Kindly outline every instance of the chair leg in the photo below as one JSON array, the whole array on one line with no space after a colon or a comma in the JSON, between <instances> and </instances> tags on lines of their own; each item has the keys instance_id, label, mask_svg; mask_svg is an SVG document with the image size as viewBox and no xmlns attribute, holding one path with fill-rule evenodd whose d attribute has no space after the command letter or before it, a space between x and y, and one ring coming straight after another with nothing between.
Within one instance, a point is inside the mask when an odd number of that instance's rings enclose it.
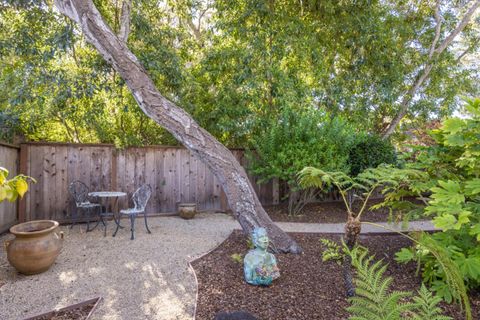
<instances>
[{"instance_id":1,"label":"chair leg","mask_svg":"<svg viewBox=\"0 0 480 320\"><path fill-rule=\"evenodd\" d=\"M75 208L72 213L72 217L71 222L70 229L72 229L75 223L77 216L78 207L75 207Z\"/></svg>"},{"instance_id":2,"label":"chair leg","mask_svg":"<svg viewBox=\"0 0 480 320\"><path fill-rule=\"evenodd\" d=\"M131 240L134 240L134 227L135 219L135 215L131 214L133 215L130 215L131 225Z\"/></svg>"},{"instance_id":3,"label":"chair leg","mask_svg":"<svg viewBox=\"0 0 480 320\"><path fill-rule=\"evenodd\" d=\"M148 233L151 234L151 232L148 226L147 221L147 217L145 212L142 214L144 215L145 225Z\"/></svg>"},{"instance_id":4,"label":"chair leg","mask_svg":"<svg viewBox=\"0 0 480 320\"><path fill-rule=\"evenodd\" d=\"M113 233L112 237L115 237L119 229L120 225L121 224L117 223L116 226L115 232Z\"/></svg>"},{"instance_id":5,"label":"chair leg","mask_svg":"<svg viewBox=\"0 0 480 320\"><path fill-rule=\"evenodd\" d=\"M86 215L87 223L87 227L86 232L89 232L90 230L90 226L89 228L90 223L91 213L91 208L88 208L87 211L87 217Z\"/></svg>"},{"instance_id":6,"label":"chair leg","mask_svg":"<svg viewBox=\"0 0 480 320\"><path fill-rule=\"evenodd\" d=\"M102 223L104 227L104 237L106 237L106 234L107 226L102 215L100 217Z\"/></svg>"}]
</instances>

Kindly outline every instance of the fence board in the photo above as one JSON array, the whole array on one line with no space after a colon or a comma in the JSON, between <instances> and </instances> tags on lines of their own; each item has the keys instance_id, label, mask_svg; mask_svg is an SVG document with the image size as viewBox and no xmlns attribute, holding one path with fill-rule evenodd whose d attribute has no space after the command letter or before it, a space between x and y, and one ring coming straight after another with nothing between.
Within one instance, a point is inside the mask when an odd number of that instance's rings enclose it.
<instances>
[{"instance_id":1,"label":"fence board","mask_svg":"<svg viewBox=\"0 0 480 320\"><path fill-rule=\"evenodd\" d=\"M9 176L10 178L18 174L18 167L19 151L17 147L6 145L0 144L0 165L8 170L9 170ZM11 203L7 201L3 201L0 205L0 234L9 228L9 227L17 222L17 202Z\"/></svg>"},{"instance_id":2,"label":"fence board","mask_svg":"<svg viewBox=\"0 0 480 320\"><path fill-rule=\"evenodd\" d=\"M67 191L68 185L77 179L88 185L91 191L114 190L128 192L128 197L119 201L119 206L123 208L131 204L127 200L141 184L146 183L151 185L153 193L147 208L147 213L164 213L176 211L178 202L196 202L199 210L226 211L228 207L225 195L217 179L205 165L190 154L187 149L179 147L161 147L129 148L117 151L112 145L42 143L28 143L21 146L26 149L25 157L27 173L39 181L26 195L26 220L39 219L52 219L67 222L74 209L74 203ZM275 191L271 183L259 187L255 182L254 177L249 177L263 204L268 205L280 197L278 187ZM246 162L243 150L233 150L234 155L244 166Z\"/></svg>"}]
</instances>

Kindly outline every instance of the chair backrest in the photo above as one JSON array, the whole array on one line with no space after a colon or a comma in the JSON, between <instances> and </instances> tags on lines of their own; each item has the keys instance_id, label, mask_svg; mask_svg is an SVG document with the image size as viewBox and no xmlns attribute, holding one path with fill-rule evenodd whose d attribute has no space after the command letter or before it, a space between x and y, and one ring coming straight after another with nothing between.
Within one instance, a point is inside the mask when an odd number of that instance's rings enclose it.
<instances>
[{"instance_id":1,"label":"chair backrest","mask_svg":"<svg viewBox=\"0 0 480 320\"><path fill-rule=\"evenodd\" d=\"M144 211L147 203L152 193L152 189L151 189L150 185L146 184L140 187L136 190L132 196L132 199L134 203L135 209L139 210Z\"/></svg>"},{"instance_id":2,"label":"chair backrest","mask_svg":"<svg viewBox=\"0 0 480 320\"><path fill-rule=\"evenodd\" d=\"M74 181L69 185L68 189L70 193L73 197L75 201L77 206L84 202L88 202L88 194L89 190L87 186L82 182L77 180L78 181Z\"/></svg>"}]
</instances>

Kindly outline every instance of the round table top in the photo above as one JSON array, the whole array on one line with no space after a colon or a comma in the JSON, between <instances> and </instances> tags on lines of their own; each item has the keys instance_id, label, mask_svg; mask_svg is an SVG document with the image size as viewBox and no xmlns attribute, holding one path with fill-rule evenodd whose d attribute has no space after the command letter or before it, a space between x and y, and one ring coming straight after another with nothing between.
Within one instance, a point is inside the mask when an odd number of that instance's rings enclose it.
<instances>
[{"instance_id":1,"label":"round table top","mask_svg":"<svg viewBox=\"0 0 480 320\"><path fill-rule=\"evenodd\" d=\"M88 195L92 197L122 197L128 195L124 192L112 191L100 191L96 192L89 192Z\"/></svg>"}]
</instances>

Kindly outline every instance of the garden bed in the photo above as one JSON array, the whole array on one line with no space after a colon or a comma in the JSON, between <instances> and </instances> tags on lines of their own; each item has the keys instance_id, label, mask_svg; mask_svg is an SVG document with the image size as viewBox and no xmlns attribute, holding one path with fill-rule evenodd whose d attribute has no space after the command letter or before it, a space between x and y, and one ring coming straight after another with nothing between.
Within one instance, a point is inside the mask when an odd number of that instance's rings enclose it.
<instances>
[{"instance_id":1,"label":"garden bed","mask_svg":"<svg viewBox=\"0 0 480 320\"><path fill-rule=\"evenodd\" d=\"M248 251L245 237L240 231L236 231L216 249L207 255L192 263L198 279L199 291L196 314L196 320L213 319L216 313L223 311L230 312L240 310L247 311L262 319L348 319L348 314L344 309L349 305L345 297L342 273L342 268L334 262L322 262L321 255L320 237L339 241L340 235L304 234L292 234L306 252L302 255L277 255L281 276L271 287L257 287L249 285L243 280L243 265L233 260L230 255L237 253L243 255ZM394 290L417 290L421 283L420 277L415 275L417 267L413 262L405 265L396 263L393 259L395 254L400 248L410 245L409 240L397 235L378 235L374 236L360 236L361 244L369 248L370 252L389 264L386 275L394 277L393 286ZM444 305L443 308L455 319L464 319L463 315L455 305ZM474 292L471 297L474 316L480 313L480 294Z\"/></svg>"},{"instance_id":2,"label":"garden bed","mask_svg":"<svg viewBox=\"0 0 480 320\"><path fill-rule=\"evenodd\" d=\"M296 216L288 216L288 204L284 203L279 205L265 207L265 209L273 221L280 222L295 222L318 223L345 223L347 215L345 205L341 202L320 202L316 203L311 203L306 205L301 212L301 214ZM371 222L385 222L389 221L389 213L388 209L378 209L380 210L366 211L364 213L361 220ZM368 202L368 207L380 202L380 200L372 200ZM354 205L355 211L361 204L358 200Z\"/></svg>"},{"instance_id":3,"label":"garden bed","mask_svg":"<svg viewBox=\"0 0 480 320\"><path fill-rule=\"evenodd\" d=\"M56 310L52 311L36 316L30 317L25 320L88 320L91 316L93 314L94 310L100 302L102 298L95 298L83 302L72 305Z\"/></svg>"}]
</instances>

